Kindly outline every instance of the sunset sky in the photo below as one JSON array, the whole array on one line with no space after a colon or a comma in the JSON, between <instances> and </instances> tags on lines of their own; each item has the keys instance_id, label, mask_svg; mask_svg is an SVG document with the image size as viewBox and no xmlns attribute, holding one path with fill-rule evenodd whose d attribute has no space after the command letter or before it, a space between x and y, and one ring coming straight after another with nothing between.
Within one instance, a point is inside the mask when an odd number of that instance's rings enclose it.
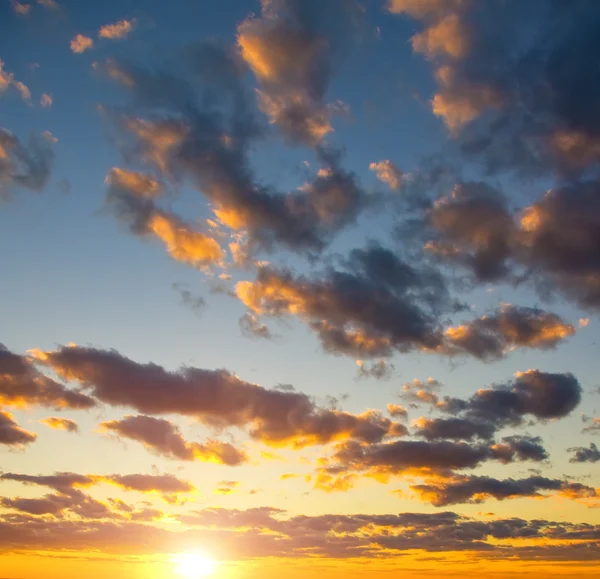
<instances>
[{"instance_id":1,"label":"sunset sky","mask_svg":"<svg viewBox=\"0 0 600 579\"><path fill-rule=\"evenodd\" d=\"M0 0L0 579L173 579L428 578L597 577L600 557L600 52L600 3L596 0Z\"/></svg>"}]
</instances>

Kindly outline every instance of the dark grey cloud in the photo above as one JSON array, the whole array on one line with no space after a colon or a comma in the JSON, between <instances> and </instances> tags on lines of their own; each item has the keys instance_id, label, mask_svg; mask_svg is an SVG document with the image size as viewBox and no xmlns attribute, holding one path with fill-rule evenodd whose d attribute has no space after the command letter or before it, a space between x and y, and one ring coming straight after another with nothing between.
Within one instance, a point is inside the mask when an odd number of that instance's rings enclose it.
<instances>
[{"instance_id":1,"label":"dark grey cloud","mask_svg":"<svg viewBox=\"0 0 600 579\"><path fill-rule=\"evenodd\" d=\"M44 188L48 180L52 170L54 159L53 145L56 140L49 132L31 134L26 144L22 143L16 136L4 128L0 128L0 199L8 197L12 188L21 187L38 192Z\"/></svg>"},{"instance_id":2,"label":"dark grey cloud","mask_svg":"<svg viewBox=\"0 0 600 579\"><path fill-rule=\"evenodd\" d=\"M534 476L522 479L514 479L510 478L501 480L486 476L460 476L447 480L442 480L428 484L411 485L411 489L420 494L420 498L438 507L464 503L481 503L491 498L499 500L528 497L544 497L543 491L549 491L573 498L600 498L595 489L588 486L557 479L551 479L539 476Z\"/></svg>"},{"instance_id":3,"label":"dark grey cloud","mask_svg":"<svg viewBox=\"0 0 600 579\"><path fill-rule=\"evenodd\" d=\"M5 406L40 406L58 409L88 409L94 407L97 403L93 398L81 392L71 389L39 372L29 358L10 352L4 345L0 344L0 403Z\"/></svg>"},{"instance_id":4,"label":"dark grey cloud","mask_svg":"<svg viewBox=\"0 0 600 579\"><path fill-rule=\"evenodd\" d=\"M207 425L220 428L230 426L247 428L251 437L268 444L299 447L317 444L326 444L334 440L354 438L367 441L376 441L406 434L406 427L390 420L378 412L372 411L356 414L322 408L306 395L298 392L269 389L242 380L226 370L207 370L186 366L176 371L169 371L157 364L138 364L115 351L73 346L38 354L38 362L50 368L60 376L78 382L82 388L92 392L97 399L107 404L132 408L144 414L176 414L195 417Z\"/></svg>"},{"instance_id":5,"label":"dark grey cloud","mask_svg":"<svg viewBox=\"0 0 600 579\"><path fill-rule=\"evenodd\" d=\"M589 447L574 447L567 450L574 453L572 459L571 457L570 462L574 463L578 463L589 462L594 463L600 461L600 451L595 443L590 443Z\"/></svg>"}]
</instances>

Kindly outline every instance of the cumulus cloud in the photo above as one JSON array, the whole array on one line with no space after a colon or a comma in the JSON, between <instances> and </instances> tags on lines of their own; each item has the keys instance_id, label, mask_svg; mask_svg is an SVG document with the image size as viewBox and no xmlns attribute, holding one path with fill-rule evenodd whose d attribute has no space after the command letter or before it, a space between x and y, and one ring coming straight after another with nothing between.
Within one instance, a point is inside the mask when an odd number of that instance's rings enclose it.
<instances>
[{"instance_id":1,"label":"cumulus cloud","mask_svg":"<svg viewBox=\"0 0 600 579\"><path fill-rule=\"evenodd\" d=\"M71 389L39 372L31 362L29 358L13 353L0 344L0 405L24 408L31 406L39 406L58 409L88 409L96 406L96 401L84 393Z\"/></svg>"},{"instance_id":2,"label":"cumulus cloud","mask_svg":"<svg viewBox=\"0 0 600 579\"><path fill-rule=\"evenodd\" d=\"M570 462L574 463L578 463L589 462L594 463L600 461L600 451L595 443L590 443L589 447L575 447L568 449L569 452L573 452L574 454L570 461Z\"/></svg>"},{"instance_id":3,"label":"cumulus cloud","mask_svg":"<svg viewBox=\"0 0 600 579\"><path fill-rule=\"evenodd\" d=\"M40 422L45 425L52 429L59 430L64 430L70 432L79 432L79 428L77 423L73 420L69 419L54 417L49 417L40 421Z\"/></svg>"},{"instance_id":4,"label":"cumulus cloud","mask_svg":"<svg viewBox=\"0 0 600 579\"><path fill-rule=\"evenodd\" d=\"M357 36L362 14L359 5L352 0L348 1L333 0L325 4L312 0L262 0L262 16L248 18L238 27L238 43L241 56L255 75L260 88L258 95L260 107L267 115L272 123L276 124L291 142L317 146L332 129L330 122L331 108L325 103L326 93L343 46L348 44Z\"/></svg>"},{"instance_id":5,"label":"cumulus cloud","mask_svg":"<svg viewBox=\"0 0 600 579\"><path fill-rule=\"evenodd\" d=\"M51 369L64 379L78 382L83 389L90 391L99 400L108 404L128 407L147 414L177 414L194 417L208 425L218 427L234 426L247 428L251 437L274 446L290 445L296 448L311 445L325 444L337 440L356 439L368 441L375 441L406 434L405 427L386 418L379 412L367 411L357 415L319 407L305 394L293 391L270 390L244 381L225 370L207 370L191 367L184 367L177 371L169 371L155 364L139 364L114 351L68 346L49 352L33 351L37 362ZM169 392L167 399L163 395L166 387Z\"/></svg>"},{"instance_id":6,"label":"cumulus cloud","mask_svg":"<svg viewBox=\"0 0 600 579\"><path fill-rule=\"evenodd\" d=\"M589 425L582 429L582 433L588 433L593 434L600 433L600 417L596 417L591 420L591 422Z\"/></svg>"},{"instance_id":7,"label":"cumulus cloud","mask_svg":"<svg viewBox=\"0 0 600 579\"><path fill-rule=\"evenodd\" d=\"M50 176L54 160L54 153L53 146L56 140L50 133L46 132L40 134L32 133L25 145L19 139L8 130L0 128L0 199L8 197L12 189L19 187L28 189L37 192L43 190Z\"/></svg>"},{"instance_id":8,"label":"cumulus cloud","mask_svg":"<svg viewBox=\"0 0 600 579\"><path fill-rule=\"evenodd\" d=\"M89 37L82 34L77 34L70 42L70 48L73 53L80 54L93 47L94 43L93 38Z\"/></svg>"},{"instance_id":9,"label":"cumulus cloud","mask_svg":"<svg viewBox=\"0 0 600 579\"><path fill-rule=\"evenodd\" d=\"M14 420L11 414L7 412L0 411L0 443L9 446L21 447L28 444L35 442L37 435L21 428Z\"/></svg>"},{"instance_id":10,"label":"cumulus cloud","mask_svg":"<svg viewBox=\"0 0 600 579\"><path fill-rule=\"evenodd\" d=\"M404 174L391 160L384 160L383 161L370 163L369 170L374 171L378 180L386 184L390 188L397 191L401 189Z\"/></svg>"},{"instance_id":11,"label":"cumulus cloud","mask_svg":"<svg viewBox=\"0 0 600 579\"><path fill-rule=\"evenodd\" d=\"M188 73L177 77L170 73L142 69L122 62L110 61L99 67L131 93L137 115L109 114L129 145L128 156L151 166L165 178L177 184L186 179L207 198L220 224L234 234L246 234L250 249L273 249L276 244L301 252L320 252L337 231L353 223L368 201L356 176L341 167L339 153L321 148L318 153L322 168L309 183L289 192L280 192L257 181L249 162L250 147L263 132L242 79L243 64L231 47L203 43L195 46L186 52L183 62ZM204 103L198 109L191 103Z\"/></svg>"},{"instance_id":12,"label":"cumulus cloud","mask_svg":"<svg viewBox=\"0 0 600 579\"><path fill-rule=\"evenodd\" d=\"M99 425L102 430L113 433L119 436L140 442L147 448L161 455L182 460L208 462L233 466L239 465L247 460L245 453L237 449L231 444L213 440L209 440L204 443L199 443L186 441L181 434L179 427L167 420L140 415L134 416L128 415L123 419L104 422Z\"/></svg>"},{"instance_id":13,"label":"cumulus cloud","mask_svg":"<svg viewBox=\"0 0 600 579\"><path fill-rule=\"evenodd\" d=\"M98 33L98 38L111 39L122 39L129 35L133 30L136 23L135 19L129 20L124 19L113 24L108 24L101 27Z\"/></svg>"},{"instance_id":14,"label":"cumulus cloud","mask_svg":"<svg viewBox=\"0 0 600 579\"><path fill-rule=\"evenodd\" d=\"M516 348L551 349L576 332L575 327L563 321L558 315L535 308L506 305L501 307L493 314L484 316L458 326L450 327L445 330L445 344L440 348L450 354L462 354L467 353L483 360L494 360L502 357L508 352Z\"/></svg>"},{"instance_id":15,"label":"cumulus cloud","mask_svg":"<svg viewBox=\"0 0 600 579\"><path fill-rule=\"evenodd\" d=\"M395 418L399 417L405 419L408 417L408 410L401 405L390 403L387 406L387 410L390 415Z\"/></svg>"},{"instance_id":16,"label":"cumulus cloud","mask_svg":"<svg viewBox=\"0 0 600 579\"><path fill-rule=\"evenodd\" d=\"M267 266L259 269L256 281L237 283L236 295L249 309L259 315L276 316L297 315L317 334L325 350L359 357L388 356L395 350L404 352L416 349L437 349L442 341L442 334L437 315L440 310L452 310L455 305L450 298L442 277L433 270L415 268L403 261L391 251L378 245L371 245L366 248L353 250L343 270L331 268L318 278L295 276L292 272Z\"/></svg>"}]
</instances>

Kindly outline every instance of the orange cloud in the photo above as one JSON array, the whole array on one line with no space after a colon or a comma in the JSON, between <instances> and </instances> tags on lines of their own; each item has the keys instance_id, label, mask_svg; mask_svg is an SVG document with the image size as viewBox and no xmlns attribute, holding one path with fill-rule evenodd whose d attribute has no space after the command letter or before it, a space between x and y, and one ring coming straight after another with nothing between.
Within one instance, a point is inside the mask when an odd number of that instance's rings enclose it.
<instances>
[{"instance_id":1,"label":"orange cloud","mask_svg":"<svg viewBox=\"0 0 600 579\"><path fill-rule=\"evenodd\" d=\"M35 442L37 435L21 428L14 420L12 415L7 412L0 411L0 444L9 446L20 447Z\"/></svg>"},{"instance_id":2,"label":"orange cloud","mask_svg":"<svg viewBox=\"0 0 600 579\"><path fill-rule=\"evenodd\" d=\"M70 42L71 51L77 54L80 54L93 47L93 39L82 34L77 34Z\"/></svg>"},{"instance_id":3,"label":"orange cloud","mask_svg":"<svg viewBox=\"0 0 600 579\"><path fill-rule=\"evenodd\" d=\"M55 417L49 417L40 421L41 423L47 426L52 429L61 430L65 430L69 432L78 432L79 428L76 422L70 419L61 418Z\"/></svg>"},{"instance_id":4,"label":"orange cloud","mask_svg":"<svg viewBox=\"0 0 600 579\"><path fill-rule=\"evenodd\" d=\"M369 170L374 171L378 180L388 185L392 189L398 191L401 187L404 174L391 160L384 160L383 161L370 163Z\"/></svg>"},{"instance_id":5,"label":"orange cloud","mask_svg":"<svg viewBox=\"0 0 600 579\"><path fill-rule=\"evenodd\" d=\"M101 27L98 33L99 38L112 39L122 39L129 35L133 30L136 23L135 19L131 20L126 20L124 19L113 24L105 25Z\"/></svg>"}]
</instances>

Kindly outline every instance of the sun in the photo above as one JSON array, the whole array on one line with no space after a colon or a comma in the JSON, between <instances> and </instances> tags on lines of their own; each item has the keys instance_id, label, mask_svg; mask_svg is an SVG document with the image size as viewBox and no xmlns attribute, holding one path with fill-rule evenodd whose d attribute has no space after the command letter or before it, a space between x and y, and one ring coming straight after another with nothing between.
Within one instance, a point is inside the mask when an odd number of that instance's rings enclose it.
<instances>
[{"instance_id":1,"label":"sun","mask_svg":"<svg viewBox=\"0 0 600 579\"><path fill-rule=\"evenodd\" d=\"M205 553L196 552L190 553L181 553L173 556L172 561L175 565L174 569L175 574L186 579L199 579L212 576L218 566L217 562Z\"/></svg>"}]
</instances>

